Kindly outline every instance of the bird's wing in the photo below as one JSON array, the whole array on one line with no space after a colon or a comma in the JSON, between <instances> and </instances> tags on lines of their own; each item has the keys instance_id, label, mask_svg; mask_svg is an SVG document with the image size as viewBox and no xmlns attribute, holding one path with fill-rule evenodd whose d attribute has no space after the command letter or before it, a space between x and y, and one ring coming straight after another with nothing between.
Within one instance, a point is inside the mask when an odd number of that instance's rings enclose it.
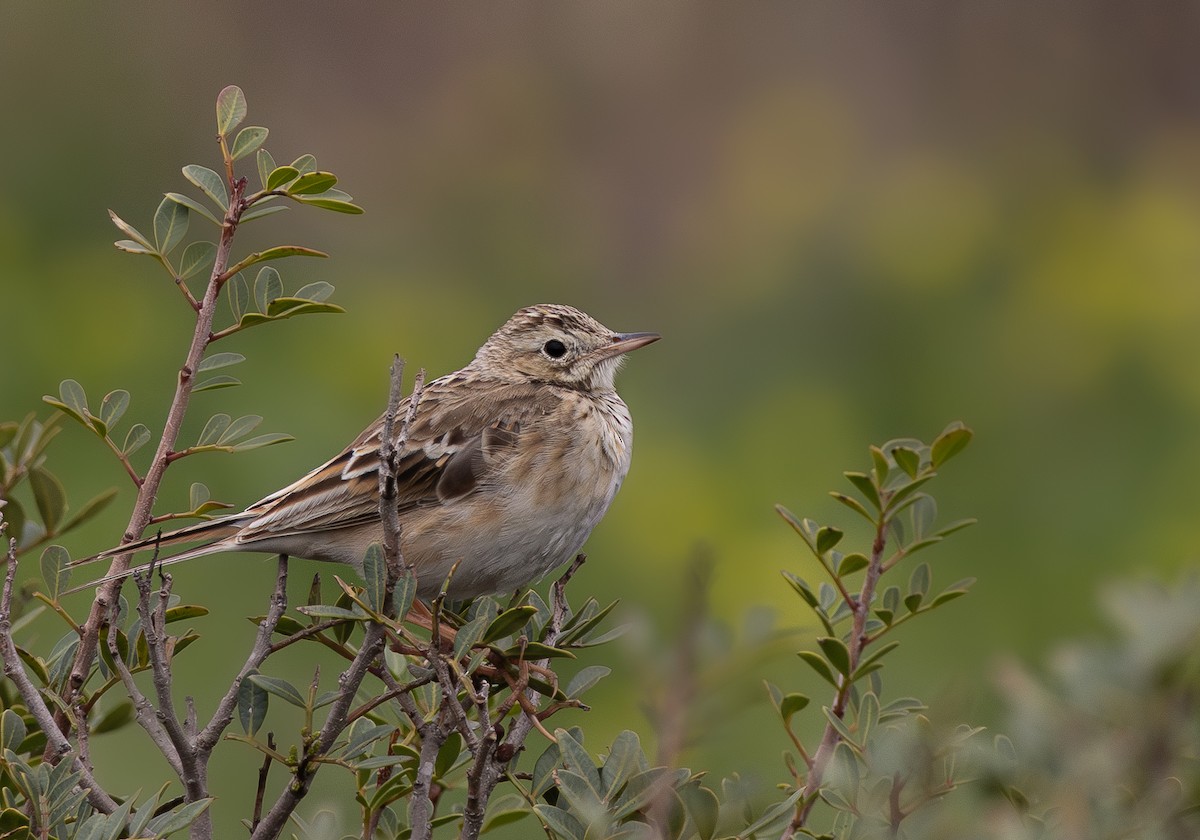
<instances>
[{"instance_id":1,"label":"bird's wing","mask_svg":"<svg viewBox=\"0 0 1200 840\"><path fill-rule=\"evenodd\" d=\"M424 390L406 440L397 457L397 502L401 512L419 506L435 505L470 494L483 485L512 457L522 436L537 419L551 411L561 398L551 388L508 384L498 388L472 387L452 376L433 381ZM382 429L382 417L341 453L294 483L250 506L246 513L258 515L243 526L236 539L242 545L269 538L332 530L379 520L379 451ZM399 418L405 416L407 399L400 404Z\"/></svg>"}]
</instances>

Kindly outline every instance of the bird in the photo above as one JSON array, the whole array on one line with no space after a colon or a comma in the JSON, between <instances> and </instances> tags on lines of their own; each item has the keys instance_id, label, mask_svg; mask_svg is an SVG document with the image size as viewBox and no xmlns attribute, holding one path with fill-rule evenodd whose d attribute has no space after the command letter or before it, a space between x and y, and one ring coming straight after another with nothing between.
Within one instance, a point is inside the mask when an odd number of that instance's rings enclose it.
<instances>
[{"instance_id":1,"label":"bird","mask_svg":"<svg viewBox=\"0 0 1200 840\"><path fill-rule=\"evenodd\" d=\"M427 600L438 595L457 562L445 595L456 600L514 591L532 583L575 556L608 509L629 471L632 452L632 420L627 406L615 390L614 378L627 353L661 339L655 332L617 333L578 309L562 304L541 304L520 309L489 338L465 367L426 383L395 459L402 558L415 574L417 596ZM145 549L167 549L194 542L202 543L154 562L160 566L229 551L264 552L351 565L360 571L367 548L383 538L379 499L380 450L384 423L382 415L336 456L290 484L238 512L122 545L72 563L77 565ZM80 590L129 575L125 572L98 579ZM402 400L396 417L405 417L411 396Z\"/></svg>"}]
</instances>

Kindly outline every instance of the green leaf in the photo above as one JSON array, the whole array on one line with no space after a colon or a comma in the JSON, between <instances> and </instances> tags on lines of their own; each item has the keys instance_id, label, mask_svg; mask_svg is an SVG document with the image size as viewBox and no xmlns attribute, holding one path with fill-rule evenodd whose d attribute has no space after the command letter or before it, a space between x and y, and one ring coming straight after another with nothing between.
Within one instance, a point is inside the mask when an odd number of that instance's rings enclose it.
<instances>
[{"instance_id":1,"label":"green leaf","mask_svg":"<svg viewBox=\"0 0 1200 840\"><path fill-rule=\"evenodd\" d=\"M827 659L836 671L844 675L848 675L850 668L850 660L848 648L842 640L834 637L820 637L816 641Z\"/></svg>"},{"instance_id":2,"label":"green leaf","mask_svg":"<svg viewBox=\"0 0 1200 840\"><path fill-rule=\"evenodd\" d=\"M416 579L413 570L406 568L401 571L399 579L396 583L393 597L396 616L401 620L405 617L412 605L416 594Z\"/></svg>"},{"instance_id":3,"label":"green leaf","mask_svg":"<svg viewBox=\"0 0 1200 840\"><path fill-rule=\"evenodd\" d=\"M193 387L193 393L238 386L242 384L241 380L231 376L225 375L218 375L199 383Z\"/></svg>"},{"instance_id":4,"label":"green leaf","mask_svg":"<svg viewBox=\"0 0 1200 840\"><path fill-rule=\"evenodd\" d=\"M230 426L232 419L228 414L223 413L219 413L214 415L209 419L197 440L196 446L214 445Z\"/></svg>"},{"instance_id":5,"label":"green leaf","mask_svg":"<svg viewBox=\"0 0 1200 840\"><path fill-rule=\"evenodd\" d=\"M264 688L249 678L259 672L253 671L239 685L237 696L237 708L239 720L243 730L247 734L253 736L260 728L265 719L269 704L269 694Z\"/></svg>"},{"instance_id":6,"label":"green leaf","mask_svg":"<svg viewBox=\"0 0 1200 840\"><path fill-rule=\"evenodd\" d=\"M864 497L871 506L877 509L881 508L879 493L872 481L870 476L864 473L850 471L843 474Z\"/></svg>"},{"instance_id":7,"label":"green leaf","mask_svg":"<svg viewBox=\"0 0 1200 840\"><path fill-rule=\"evenodd\" d=\"M866 568L869 566L869 559L864 555L860 553L852 553L844 556L838 569L839 575L846 576Z\"/></svg>"},{"instance_id":8,"label":"green leaf","mask_svg":"<svg viewBox=\"0 0 1200 840\"><path fill-rule=\"evenodd\" d=\"M329 255L317 250L299 246L274 246L259 252L255 252L242 259L236 266L239 271L261 262L293 256L303 256L325 258Z\"/></svg>"},{"instance_id":9,"label":"green leaf","mask_svg":"<svg viewBox=\"0 0 1200 840\"><path fill-rule=\"evenodd\" d=\"M264 189L268 189L267 185L270 174L276 167L273 157L266 149L259 149L256 156L256 163L261 183Z\"/></svg>"},{"instance_id":10,"label":"green leaf","mask_svg":"<svg viewBox=\"0 0 1200 840\"><path fill-rule=\"evenodd\" d=\"M299 300L292 298L276 298L269 307L269 316L264 320L283 320L300 314L345 313L344 307L334 304Z\"/></svg>"},{"instance_id":11,"label":"green leaf","mask_svg":"<svg viewBox=\"0 0 1200 840\"><path fill-rule=\"evenodd\" d=\"M117 488L109 488L88 501L73 515L63 524L60 532L64 533L78 526L91 519L98 514L111 503L118 493Z\"/></svg>"},{"instance_id":12,"label":"green leaf","mask_svg":"<svg viewBox=\"0 0 1200 840\"><path fill-rule=\"evenodd\" d=\"M314 156L310 154L304 154L292 162L291 166L297 169L300 174L305 174L316 170L316 161Z\"/></svg>"},{"instance_id":13,"label":"green leaf","mask_svg":"<svg viewBox=\"0 0 1200 840\"><path fill-rule=\"evenodd\" d=\"M359 206L343 200L322 198L318 196L316 197L298 197L297 200L304 204L319 208L352 215L356 215L363 214L364 210Z\"/></svg>"},{"instance_id":14,"label":"green leaf","mask_svg":"<svg viewBox=\"0 0 1200 840\"><path fill-rule=\"evenodd\" d=\"M197 372L204 372L238 364L245 361L246 357L240 353L230 352L217 353L202 360L197 367Z\"/></svg>"},{"instance_id":15,"label":"green leaf","mask_svg":"<svg viewBox=\"0 0 1200 840\"><path fill-rule=\"evenodd\" d=\"M177 605L168 608L164 614L164 619L165 623L171 623L205 616L209 614L209 610L205 607L200 605Z\"/></svg>"},{"instance_id":16,"label":"green leaf","mask_svg":"<svg viewBox=\"0 0 1200 840\"><path fill-rule=\"evenodd\" d=\"M828 707L821 707L826 719L845 742L858 746L855 734L845 720L837 715Z\"/></svg>"},{"instance_id":17,"label":"green leaf","mask_svg":"<svg viewBox=\"0 0 1200 840\"><path fill-rule=\"evenodd\" d=\"M865 655L860 661L856 672L856 676L861 676L864 669L880 660L884 656L892 651L900 644L899 641L891 641L873 650L869 655Z\"/></svg>"},{"instance_id":18,"label":"green leaf","mask_svg":"<svg viewBox=\"0 0 1200 840\"><path fill-rule=\"evenodd\" d=\"M8 538L15 538L19 547L22 543L22 539L27 518L24 509L16 498L8 498L2 510L4 518L4 528L0 531L3 535L3 544L7 545Z\"/></svg>"},{"instance_id":19,"label":"green leaf","mask_svg":"<svg viewBox=\"0 0 1200 840\"><path fill-rule=\"evenodd\" d=\"M793 692L785 695L782 699L779 705L779 712L785 723L790 721L791 717L805 708L810 702L810 698L800 693Z\"/></svg>"},{"instance_id":20,"label":"green leaf","mask_svg":"<svg viewBox=\"0 0 1200 840\"><path fill-rule=\"evenodd\" d=\"M332 172L314 171L301 175L287 189L288 194L293 196L302 195L309 195L321 193L333 187L337 182L337 178Z\"/></svg>"},{"instance_id":21,"label":"green leaf","mask_svg":"<svg viewBox=\"0 0 1200 840\"><path fill-rule=\"evenodd\" d=\"M318 302L324 301L330 297L336 288L332 284L322 281L318 281L304 286L295 292L293 297L297 299Z\"/></svg>"},{"instance_id":22,"label":"green leaf","mask_svg":"<svg viewBox=\"0 0 1200 840\"><path fill-rule=\"evenodd\" d=\"M128 407L130 400L129 392L124 390L115 390L110 392L103 398L100 409L100 419L109 430L121 419Z\"/></svg>"},{"instance_id":23,"label":"green leaf","mask_svg":"<svg viewBox=\"0 0 1200 840\"><path fill-rule=\"evenodd\" d=\"M70 555L64 547L57 545L51 545L44 550L40 559L41 570L42 576L47 588L46 594L52 601L57 601L59 595L68 585L71 573L70 562Z\"/></svg>"},{"instance_id":24,"label":"green leaf","mask_svg":"<svg viewBox=\"0 0 1200 840\"><path fill-rule=\"evenodd\" d=\"M374 611L383 612L383 603L386 591L386 564L383 546L378 542L373 542L367 548L363 561L363 575L367 598L367 602Z\"/></svg>"},{"instance_id":25,"label":"green leaf","mask_svg":"<svg viewBox=\"0 0 1200 840\"><path fill-rule=\"evenodd\" d=\"M190 485L189 492L189 502L190 510L195 511L209 501L211 496L209 489L204 483L198 482L194 482Z\"/></svg>"},{"instance_id":26,"label":"green leaf","mask_svg":"<svg viewBox=\"0 0 1200 840\"><path fill-rule=\"evenodd\" d=\"M159 252L164 255L169 254L182 240L186 233L189 224L188 209L182 205L166 197L159 204L154 217L153 226L156 246Z\"/></svg>"},{"instance_id":27,"label":"green leaf","mask_svg":"<svg viewBox=\"0 0 1200 840\"><path fill-rule=\"evenodd\" d=\"M909 447L899 446L890 451L897 464L908 474L910 478L915 478L920 469L920 457L919 453Z\"/></svg>"},{"instance_id":28,"label":"green leaf","mask_svg":"<svg viewBox=\"0 0 1200 840\"><path fill-rule=\"evenodd\" d=\"M118 229L127 236L135 243L142 246L148 253L155 251L149 239L138 230L126 222L110 209L108 212L111 220Z\"/></svg>"},{"instance_id":29,"label":"green leaf","mask_svg":"<svg viewBox=\"0 0 1200 840\"><path fill-rule=\"evenodd\" d=\"M603 797L605 801L611 801L633 775L647 769L647 762L637 734L629 730L624 730L615 738L600 773Z\"/></svg>"},{"instance_id":30,"label":"green leaf","mask_svg":"<svg viewBox=\"0 0 1200 840\"><path fill-rule=\"evenodd\" d=\"M301 613L312 618L327 619L335 619L353 621L367 621L368 615L360 609L333 605L315 604L299 606L295 608Z\"/></svg>"},{"instance_id":31,"label":"green leaf","mask_svg":"<svg viewBox=\"0 0 1200 840\"><path fill-rule=\"evenodd\" d=\"M191 243L186 247L180 260L179 273L180 279L187 279L212 266L215 256L216 247L213 243L205 241L197 241Z\"/></svg>"},{"instance_id":32,"label":"green leaf","mask_svg":"<svg viewBox=\"0 0 1200 840\"><path fill-rule=\"evenodd\" d=\"M975 582L975 578L969 578L952 585L937 595L930 604L929 608L932 609L964 595L969 591L969 587Z\"/></svg>"},{"instance_id":33,"label":"green leaf","mask_svg":"<svg viewBox=\"0 0 1200 840\"><path fill-rule=\"evenodd\" d=\"M66 379L61 382L59 392L62 404L66 406L68 412L85 425L90 426L90 420L91 414L87 404L87 397L84 388L76 381L72 379Z\"/></svg>"},{"instance_id":34,"label":"green leaf","mask_svg":"<svg viewBox=\"0 0 1200 840\"><path fill-rule=\"evenodd\" d=\"M133 703L128 700L123 700L110 709L93 724L90 731L92 735L115 731L134 721L135 711Z\"/></svg>"},{"instance_id":35,"label":"green leaf","mask_svg":"<svg viewBox=\"0 0 1200 840\"><path fill-rule=\"evenodd\" d=\"M254 437L238 443L233 447L235 451L240 452L247 451L268 446L291 441L295 439L293 436L280 433L269 433Z\"/></svg>"},{"instance_id":36,"label":"green leaf","mask_svg":"<svg viewBox=\"0 0 1200 840\"><path fill-rule=\"evenodd\" d=\"M830 495L838 501L861 515L870 522L874 523L875 519L862 503L856 499L845 494L835 491L830 491Z\"/></svg>"},{"instance_id":37,"label":"green leaf","mask_svg":"<svg viewBox=\"0 0 1200 840\"><path fill-rule=\"evenodd\" d=\"M249 126L239 131L230 151L231 158L236 161L259 150L267 138L269 133L268 128L257 126Z\"/></svg>"},{"instance_id":38,"label":"green leaf","mask_svg":"<svg viewBox=\"0 0 1200 840\"><path fill-rule=\"evenodd\" d=\"M486 820L480 833L485 834L494 829L517 822L533 813L530 807L521 797L512 795L498 797L489 805Z\"/></svg>"},{"instance_id":39,"label":"green leaf","mask_svg":"<svg viewBox=\"0 0 1200 840\"><path fill-rule=\"evenodd\" d=\"M800 651L797 655L811 667L820 676L836 688L838 685L837 679L823 656L817 653L809 651Z\"/></svg>"},{"instance_id":40,"label":"green leaf","mask_svg":"<svg viewBox=\"0 0 1200 840\"><path fill-rule=\"evenodd\" d=\"M457 732L453 732L447 738L439 750L435 760L435 768L434 779L444 778L452 769L462 751L462 736Z\"/></svg>"},{"instance_id":41,"label":"green leaf","mask_svg":"<svg viewBox=\"0 0 1200 840\"><path fill-rule=\"evenodd\" d=\"M229 200L226 185L222 177L214 171L205 167L194 164L190 164L182 168L182 173L187 180L197 187L217 205L223 213L227 211Z\"/></svg>"},{"instance_id":42,"label":"green leaf","mask_svg":"<svg viewBox=\"0 0 1200 840\"><path fill-rule=\"evenodd\" d=\"M9 750L15 752L26 737L27 729L20 715L10 709L5 709L0 715L0 751Z\"/></svg>"},{"instance_id":43,"label":"green leaf","mask_svg":"<svg viewBox=\"0 0 1200 840\"><path fill-rule=\"evenodd\" d=\"M240 322L249 309L251 297L249 284L244 275L237 273L228 282L229 290L228 294L230 306L235 322Z\"/></svg>"},{"instance_id":44,"label":"green leaf","mask_svg":"<svg viewBox=\"0 0 1200 840\"><path fill-rule=\"evenodd\" d=\"M931 464L936 469L963 450L969 443L973 436L973 432L959 421L949 425L934 441L931 446Z\"/></svg>"},{"instance_id":45,"label":"green leaf","mask_svg":"<svg viewBox=\"0 0 1200 840\"><path fill-rule=\"evenodd\" d=\"M930 570L927 563L921 563L914 568L911 574L909 584L909 593L923 596L927 594L930 583Z\"/></svg>"},{"instance_id":46,"label":"green leaf","mask_svg":"<svg viewBox=\"0 0 1200 840\"><path fill-rule=\"evenodd\" d=\"M248 676L248 680L252 681L261 688L270 693L280 697L291 704L301 708L306 708L306 701L295 687L289 681L256 673Z\"/></svg>"},{"instance_id":47,"label":"green leaf","mask_svg":"<svg viewBox=\"0 0 1200 840\"><path fill-rule=\"evenodd\" d=\"M481 638L484 630L489 622L486 614L481 613L465 624L457 631L454 644L454 659L462 659Z\"/></svg>"},{"instance_id":48,"label":"green leaf","mask_svg":"<svg viewBox=\"0 0 1200 840\"><path fill-rule=\"evenodd\" d=\"M242 224L276 213L285 211L290 209L284 205L261 203L253 209L247 212L241 217L240 222Z\"/></svg>"},{"instance_id":49,"label":"green leaf","mask_svg":"<svg viewBox=\"0 0 1200 840\"><path fill-rule=\"evenodd\" d=\"M259 312L267 314L271 302L282 295L283 287L279 271L270 265L261 269L256 276L254 287L255 291L255 301Z\"/></svg>"},{"instance_id":50,"label":"green leaf","mask_svg":"<svg viewBox=\"0 0 1200 840\"><path fill-rule=\"evenodd\" d=\"M276 190L296 179L300 174L299 170L292 166L281 166L273 169L269 174L266 181L266 190L271 191Z\"/></svg>"},{"instance_id":51,"label":"green leaf","mask_svg":"<svg viewBox=\"0 0 1200 840\"><path fill-rule=\"evenodd\" d=\"M578 698L585 692L611 673L611 669L605 666L593 665L580 670L568 683L565 694L569 698Z\"/></svg>"},{"instance_id":52,"label":"green leaf","mask_svg":"<svg viewBox=\"0 0 1200 840\"><path fill-rule=\"evenodd\" d=\"M38 511L48 533L55 533L66 509L66 500L64 488L57 477L40 467L34 467L29 474L29 479Z\"/></svg>"},{"instance_id":53,"label":"green leaf","mask_svg":"<svg viewBox=\"0 0 1200 840\"><path fill-rule=\"evenodd\" d=\"M222 225L222 221L207 207L189 196L183 194L172 192L165 193L166 198L179 204L198 214L219 227Z\"/></svg>"},{"instance_id":54,"label":"green leaf","mask_svg":"<svg viewBox=\"0 0 1200 840\"><path fill-rule=\"evenodd\" d=\"M891 467L886 455L879 447L872 445L869 449L873 464L873 471L878 485L883 486L888 477Z\"/></svg>"},{"instance_id":55,"label":"green leaf","mask_svg":"<svg viewBox=\"0 0 1200 840\"><path fill-rule=\"evenodd\" d=\"M558 742L561 760L566 768L576 774L585 781L593 793L599 798L601 785L599 772L587 751L571 732L562 728L554 730L555 737Z\"/></svg>"},{"instance_id":56,"label":"green leaf","mask_svg":"<svg viewBox=\"0 0 1200 840\"><path fill-rule=\"evenodd\" d=\"M526 626L531 618L537 612L537 608L529 605L523 605L512 608L501 613L489 626L483 635L482 642L488 644L512 635Z\"/></svg>"},{"instance_id":57,"label":"green leaf","mask_svg":"<svg viewBox=\"0 0 1200 840\"><path fill-rule=\"evenodd\" d=\"M209 808L214 799L206 798L183 805L176 810L156 816L147 825L145 831L155 837L163 837L187 827Z\"/></svg>"},{"instance_id":58,"label":"green leaf","mask_svg":"<svg viewBox=\"0 0 1200 840\"><path fill-rule=\"evenodd\" d=\"M584 840L584 828L575 817L571 816L568 812L560 808L542 803L535 806L534 811L545 825L552 831L554 836L560 840Z\"/></svg>"},{"instance_id":59,"label":"green leaf","mask_svg":"<svg viewBox=\"0 0 1200 840\"><path fill-rule=\"evenodd\" d=\"M216 441L217 444L230 444L242 438L260 425L263 418L257 415L245 415L229 423Z\"/></svg>"},{"instance_id":60,"label":"green leaf","mask_svg":"<svg viewBox=\"0 0 1200 840\"><path fill-rule=\"evenodd\" d=\"M837 545L844 536L843 531L831 526L823 526L818 529L815 542L817 552L823 554Z\"/></svg>"},{"instance_id":61,"label":"green leaf","mask_svg":"<svg viewBox=\"0 0 1200 840\"><path fill-rule=\"evenodd\" d=\"M131 455L151 440L151 431L143 424L140 423L133 426L128 432L121 451L127 456Z\"/></svg>"},{"instance_id":62,"label":"green leaf","mask_svg":"<svg viewBox=\"0 0 1200 840\"><path fill-rule=\"evenodd\" d=\"M243 91L237 85L229 85L221 90L218 96L216 104L216 114L218 133L225 137L244 120L247 112L247 103Z\"/></svg>"},{"instance_id":63,"label":"green leaf","mask_svg":"<svg viewBox=\"0 0 1200 840\"><path fill-rule=\"evenodd\" d=\"M129 240L117 240L114 244L118 249L131 254L157 256L159 254L151 247L143 246L139 243Z\"/></svg>"},{"instance_id":64,"label":"green leaf","mask_svg":"<svg viewBox=\"0 0 1200 840\"><path fill-rule=\"evenodd\" d=\"M682 787L678 792L683 801L688 815L702 840L712 840L716 832L719 818L720 803L716 794L710 789L698 784Z\"/></svg>"}]
</instances>

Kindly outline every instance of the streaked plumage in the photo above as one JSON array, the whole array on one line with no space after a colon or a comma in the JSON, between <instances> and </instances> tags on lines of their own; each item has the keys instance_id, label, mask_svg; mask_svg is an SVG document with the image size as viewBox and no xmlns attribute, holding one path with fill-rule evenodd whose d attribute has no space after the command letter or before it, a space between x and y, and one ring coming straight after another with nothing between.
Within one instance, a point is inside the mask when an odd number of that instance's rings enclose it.
<instances>
[{"instance_id":1,"label":"streaked plumage","mask_svg":"<svg viewBox=\"0 0 1200 840\"><path fill-rule=\"evenodd\" d=\"M449 593L456 598L513 590L539 578L574 555L607 510L629 469L633 427L627 407L614 390L613 380L623 354L660 338L652 333L617 334L577 309L560 305L540 305L520 310L481 347L471 364L426 384L397 467L403 557L414 566L422 598L436 594L454 562L462 559ZM337 456L295 482L238 513L106 551L81 563L131 551L205 541L160 562L173 563L212 553L238 550L270 552L360 566L367 547L382 537L377 489L382 417Z\"/></svg>"}]
</instances>

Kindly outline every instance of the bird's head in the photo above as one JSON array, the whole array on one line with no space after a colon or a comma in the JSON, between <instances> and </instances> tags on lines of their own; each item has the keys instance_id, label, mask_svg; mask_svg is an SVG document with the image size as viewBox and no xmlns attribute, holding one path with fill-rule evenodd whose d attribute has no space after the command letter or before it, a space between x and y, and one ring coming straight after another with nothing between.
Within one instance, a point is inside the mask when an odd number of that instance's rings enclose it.
<instances>
[{"instance_id":1,"label":"bird's head","mask_svg":"<svg viewBox=\"0 0 1200 840\"><path fill-rule=\"evenodd\" d=\"M478 352L472 365L489 376L510 381L535 381L586 390L611 390L616 372L626 353L658 340L661 336L656 333L616 333L582 311L566 305L542 304L521 309L489 338Z\"/></svg>"}]
</instances>

